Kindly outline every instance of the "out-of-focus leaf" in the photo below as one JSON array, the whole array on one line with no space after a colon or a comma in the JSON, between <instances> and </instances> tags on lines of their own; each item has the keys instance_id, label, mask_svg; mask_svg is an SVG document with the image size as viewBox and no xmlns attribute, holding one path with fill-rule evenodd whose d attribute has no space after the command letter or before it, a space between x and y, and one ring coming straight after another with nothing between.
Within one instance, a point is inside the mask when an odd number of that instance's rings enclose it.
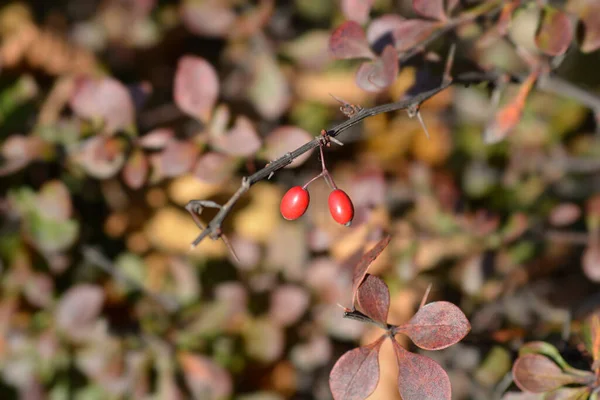
<instances>
[{"instance_id":1,"label":"out-of-focus leaf","mask_svg":"<svg viewBox=\"0 0 600 400\"><path fill-rule=\"evenodd\" d=\"M376 57L371 50L364 31L360 25L354 21L347 21L335 29L331 35L329 43L329 48L330 52L334 58L339 59L364 58L372 59Z\"/></svg>"},{"instance_id":2,"label":"out-of-focus leaf","mask_svg":"<svg viewBox=\"0 0 600 400\"><path fill-rule=\"evenodd\" d=\"M97 319L104 303L104 291L100 287L89 284L79 284L72 287L64 293L57 305L55 316L57 326L71 336L75 337L86 332Z\"/></svg>"},{"instance_id":3,"label":"out-of-focus leaf","mask_svg":"<svg viewBox=\"0 0 600 400\"><path fill-rule=\"evenodd\" d=\"M428 350L438 350L451 346L464 338L471 328L470 324L463 312L458 307L451 303L443 301L437 301L426 305L420 308L410 321L406 324L401 326L399 332L404 333L409 336L414 343L421 348Z\"/></svg>"},{"instance_id":4,"label":"out-of-focus leaf","mask_svg":"<svg viewBox=\"0 0 600 400\"><path fill-rule=\"evenodd\" d=\"M519 356L523 356L527 354L540 354L550 358L561 368L565 370L573 369L564 359L560 354L557 348L552 345L546 342L540 341L532 341L534 342L529 342L520 347L519 352Z\"/></svg>"},{"instance_id":5,"label":"out-of-focus leaf","mask_svg":"<svg viewBox=\"0 0 600 400\"><path fill-rule=\"evenodd\" d=\"M88 78L83 78L76 83L75 90L70 100L70 105L77 116L84 118L94 120L104 123L104 130L111 134L117 131L129 128L133 125L135 116L134 105L128 90L125 86L115 79L109 78L96 79Z\"/></svg>"},{"instance_id":6,"label":"out-of-focus leaf","mask_svg":"<svg viewBox=\"0 0 600 400\"><path fill-rule=\"evenodd\" d=\"M26 224L28 233L31 237L33 241L38 247L41 250L48 253L55 253L65 250L74 244L78 237L79 231L79 222L73 219L65 220L58 220L45 218L37 214L32 214L27 220Z\"/></svg>"},{"instance_id":7,"label":"out-of-focus leaf","mask_svg":"<svg viewBox=\"0 0 600 400\"><path fill-rule=\"evenodd\" d=\"M395 14L387 14L373 20L369 25L366 32L366 38L371 45L375 45L378 41L383 40L386 35L390 37L386 38L393 44L393 33L396 29L401 28L401 24L405 19L399 15Z\"/></svg>"},{"instance_id":8,"label":"out-of-focus leaf","mask_svg":"<svg viewBox=\"0 0 600 400\"><path fill-rule=\"evenodd\" d=\"M341 0L341 9L346 19L355 21L361 24L365 23L367 21L371 7L373 6L374 0Z\"/></svg>"},{"instance_id":9,"label":"out-of-focus leaf","mask_svg":"<svg viewBox=\"0 0 600 400\"><path fill-rule=\"evenodd\" d=\"M559 10L551 6L546 6L543 10L543 14L535 36L535 42L539 49L545 53L552 56L557 56L563 54L568 48L572 40L573 35L573 31L569 17L566 13Z\"/></svg>"},{"instance_id":10,"label":"out-of-focus leaf","mask_svg":"<svg viewBox=\"0 0 600 400\"><path fill-rule=\"evenodd\" d=\"M486 143L493 144L501 141L514 129L519 122L521 118L525 104L526 99L536 81L538 76L538 72L534 70L521 85L517 94L514 98L500 109L495 115L493 120L489 123L484 132L484 139Z\"/></svg>"},{"instance_id":11,"label":"out-of-focus leaf","mask_svg":"<svg viewBox=\"0 0 600 400\"><path fill-rule=\"evenodd\" d=\"M106 179L115 175L121 168L125 161L125 156L119 139L115 138L108 138L97 135L88 139L82 143L79 152L74 154L74 158L85 170L91 176L98 179Z\"/></svg>"},{"instance_id":12,"label":"out-of-focus leaf","mask_svg":"<svg viewBox=\"0 0 600 400\"><path fill-rule=\"evenodd\" d=\"M123 179L128 186L133 189L139 189L143 185L147 178L149 166L147 158L141 149L135 149L131 154L123 169Z\"/></svg>"},{"instance_id":13,"label":"out-of-focus leaf","mask_svg":"<svg viewBox=\"0 0 600 400\"><path fill-rule=\"evenodd\" d=\"M367 273L366 277L358 289L357 299L360 309L368 316L374 320L383 324L387 324L387 319L390 303L390 295L389 290L385 282L381 278Z\"/></svg>"},{"instance_id":14,"label":"out-of-focus leaf","mask_svg":"<svg viewBox=\"0 0 600 400\"><path fill-rule=\"evenodd\" d=\"M581 20L583 37L580 41L580 46L582 51L587 53L592 52L600 48L600 3L595 0L569 0L567 3L567 11L577 14Z\"/></svg>"},{"instance_id":15,"label":"out-of-focus leaf","mask_svg":"<svg viewBox=\"0 0 600 400\"><path fill-rule=\"evenodd\" d=\"M552 225L560 227L569 225L573 223L579 219L581 215L581 210L577 204L571 203L563 203L554 207L551 211L549 216L549 220Z\"/></svg>"},{"instance_id":16,"label":"out-of-focus leaf","mask_svg":"<svg viewBox=\"0 0 600 400\"><path fill-rule=\"evenodd\" d=\"M306 290L299 286L288 284L277 287L273 292L271 296L269 314L271 318L279 323L283 326L288 326L296 323L305 312L308 307L310 300L309 295Z\"/></svg>"},{"instance_id":17,"label":"out-of-focus leaf","mask_svg":"<svg viewBox=\"0 0 600 400\"><path fill-rule=\"evenodd\" d=\"M230 178L237 167L233 159L225 155L214 152L209 152L200 156L194 168L194 175L201 180L208 183L221 183Z\"/></svg>"},{"instance_id":18,"label":"out-of-focus leaf","mask_svg":"<svg viewBox=\"0 0 600 400\"><path fill-rule=\"evenodd\" d=\"M287 109L291 102L291 93L288 81L281 70L274 55L264 52L254 58L253 73L253 79L248 92L250 100L260 114L267 119L275 119L280 117Z\"/></svg>"},{"instance_id":19,"label":"out-of-focus leaf","mask_svg":"<svg viewBox=\"0 0 600 400\"><path fill-rule=\"evenodd\" d=\"M175 75L174 90L174 97L176 105L185 113L204 122L208 120L219 95L219 81L217 73L212 65L203 58L189 55L182 57L179 61Z\"/></svg>"},{"instance_id":20,"label":"out-of-focus leaf","mask_svg":"<svg viewBox=\"0 0 600 400\"><path fill-rule=\"evenodd\" d=\"M584 251L582 258L582 263L583 271L590 280L594 282L600 282L600 245L597 243L590 243Z\"/></svg>"},{"instance_id":21,"label":"out-of-focus leaf","mask_svg":"<svg viewBox=\"0 0 600 400\"><path fill-rule=\"evenodd\" d=\"M357 348L347 352L337 361L330 373L329 382L331 392L335 400L362 400L368 397L375 389L379 381L379 351L385 337L384 335L375 342L367 346Z\"/></svg>"},{"instance_id":22,"label":"out-of-focus leaf","mask_svg":"<svg viewBox=\"0 0 600 400\"><path fill-rule=\"evenodd\" d=\"M396 50L399 52L403 52L412 48L424 40L438 28L438 23L430 21L418 19L409 19L400 22L394 31L393 34Z\"/></svg>"},{"instance_id":23,"label":"out-of-focus leaf","mask_svg":"<svg viewBox=\"0 0 600 400\"><path fill-rule=\"evenodd\" d=\"M57 180L53 180L45 183L42 187L37 197L37 207L41 215L46 218L62 221L66 220L71 216L72 210L71 196L68 189L64 183Z\"/></svg>"},{"instance_id":24,"label":"out-of-focus leaf","mask_svg":"<svg viewBox=\"0 0 600 400\"><path fill-rule=\"evenodd\" d=\"M537 393L549 392L565 385L576 383L579 381L577 377L564 373L558 365L545 356L537 354L527 354L518 358L513 365L513 378L518 387L522 390Z\"/></svg>"},{"instance_id":25,"label":"out-of-focus leaf","mask_svg":"<svg viewBox=\"0 0 600 400\"><path fill-rule=\"evenodd\" d=\"M156 166L160 168L161 176L166 177L175 177L183 174L191 170L198 156L199 150L197 145L190 141L171 140L160 154L160 163Z\"/></svg>"},{"instance_id":26,"label":"out-of-focus leaf","mask_svg":"<svg viewBox=\"0 0 600 400\"><path fill-rule=\"evenodd\" d=\"M228 372L209 358L205 356L186 352L180 352L177 357L182 369L187 385L195 398L210 400L219 400L229 397L233 391L231 378Z\"/></svg>"},{"instance_id":27,"label":"out-of-focus leaf","mask_svg":"<svg viewBox=\"0 0 600 400\"><path fill-rule=\"evenodd\" d=\"M175 134L173 130L168 128L157 128L138 138L137 142L142 148L152 150L159 150L165 147L171 140Z\"/></svg>"},{"instance_id":28,"label":"out-of-focus leaf","mask_svg":"<svg viewBox=\"0 0 600 400\"><path fill-rule=\"evenodd\" d=\"M306 343L297 344L291 351L290 357L293 363L299 368L303 370L312 370L317 367L325 365L331 359L332 351L332 347L330 339L325 335L319 335L312 338Z\"/></svg>"},{"instance_id":29,"label":"out-of-focus leaf","mask_svg":"<svg viewBox=\"0 0 600 400\"><path fill-rule=\"evenodd\" d=\"M369 266L381 253L386 248L388 244L391 239L391 235L387 235L377 243L374 247L364 254L358 263L353 269L352 288L352 306L353 310L356 302L357 295L358 289L361 284L364 280Z\"/></svg>"},{"instance_id":30,"label":"out-of-focus leaf","mask_svg":"<svg viewBox=\"0 0 600 400\"><path fill-rule=\"evenodd\" d=\"M403 399L408 400L416 399L447 400L451 400L451 386L448 376L441 366L430 358L406 351L395 339L393 343L399 369L398 378L398 385L400 393Z\"/></svg>"},{"instance_id":31,"label":"out-of-focus leaf","mask_svg":"<svg viewBox=\"0 0 600 400\"><path fill-rule=\"evenodd\" d=\"M546 394L543 399L546 400L584 400L588 399L593 400L592 398L588 397L592 388L586 387L577 387L571 388L563 387L547 393Z\"/></svg>"},{"instance_id":32,"label":"out-of-focus leaf","mask_svg":"<svg viewBox=\"0 0 600 400\"><path fill-rule=\"evenodd\" d=\"M0 153L5 159L0 166L0 176L10 174L24 167L32 161L42 157L47 146L43 139L37 136L11 135L4 140L1 147Z\"/></svg>"},{"instance_id":33,"label":"out-of-focus leaf","mask_svg":"<svg viewBox=\"0 0 600 400\"><path fill-rule=\"evenodd\" d=\"M328 50L328 45L330 32L326 30L315 30L313 29L303 34L291 41L283 44L282 51L296 62L299 66L311 69L319 69L325 66L329 63Z\"/></svg>"},{"instance_id":34,"label":"out-of-focus leaf","mask_svg":"<svg viewBox=\"0 0 600 400\"><path fill-rule=\"evenodd\" d=\"M310 133L300 128L292 126L280 126L270 133L265 140L265 156L270 162L294 150L313 139ZM286 168L294 168L303 164L310 156L312 152L312 150L295 159L293 162L286 166Z\"/></svg>"},{"instance_id":35,"label":"out-of-focus leaf","mask_svg":"<svg viewBox=\"0 0 600 400\"><path fill-rule=\"evenodd\" d=\"M281 327L277 326L269 319L258 319L249 323L243 334L244 337L245 349L249 356L259 361L267 363L272 362L279 358L284 349L285 341L285 337Z\"/></svg>"},{"instance_id":36,"label":"out-of-focus leaf","mask_svg":"<svg viewBox=\"0 0 600 400\"><path fill-rule=\"evenodd\" d=\"M473 375L475 381L484 387L489 388L495 387L506 375L511 370L512 364L512 357L506 349L500 346L494 346L487 354Z\"/></svg>"},{"instance_id":37,"label":"out-of-focus leaf","mask_svg":"<svg viewBox=\"0 0 600 400\"><path fill-rule=\"evenodd\" d=\"M229 34L236 20L236 14L232 7L226 1L218 0L199 1L191 0L185 0L181 7L181 17L184 24L191 32L198 35L219 37L226 36Z\"/></svg>"},{"instance_id":38,"label":"out-of-focus leaf","mask_svg":"<svg viewBox=\"0 0 600 400\"><path fill-rule=\"evenodd\" d=\"M413 0L413 7L414 11L424 17L443 21L447 19L444 9L444 0Z\"/></svg>"},{"instance_id":39,"label":"out-of-focus leaf","mask_svg":"<svg viewBox=\"0 0 600 400\"><path fill-rule=\"evenodd\" d=\"M253 155L261 146L261 142L250 120L244 116L238 116L233 127L225 134L212 138L212 145L223 153L233 156L240 156L245 157Z\"/></svg>"},{"instance_id":40,"label":"out-of-focus leaf","mask_svg":"<svg viewBox=\"0 0 600 400\"><path fill-rule=\"evenodd\" d=\"M380 91L392 85L398 74L398 70L399 70L396 51L392 45L387 45L380 58L373 61L363 63L357 71L356 80L358 86L367 91L374 92Z\"/></svg>"}]
</instances>

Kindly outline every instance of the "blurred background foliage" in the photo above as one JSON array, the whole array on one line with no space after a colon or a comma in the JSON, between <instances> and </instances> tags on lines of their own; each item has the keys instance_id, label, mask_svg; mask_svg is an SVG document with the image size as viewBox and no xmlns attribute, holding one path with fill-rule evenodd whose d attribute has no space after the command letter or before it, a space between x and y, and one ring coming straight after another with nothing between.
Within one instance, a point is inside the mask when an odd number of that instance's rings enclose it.
<instances>
[{"instance_id":1,"label":"blurred background foliage","mask_svg":"<svg viewBox=\"0 0 600 400\"><path fill-rule=\"evenodd\" d=\"M558 346L572 365L585 367L586 360L569 341L568 327L577 332L580 321L598 308L600 273L600 150L595 113L568 97L534 90L527 101L522 120L504 142L486 146L482 134L492 107L487 85L453 86L424 104L421 110L431 136L428 140L418 122L402 112L375 116L339 137L346 144L325 149L329 169L354 202L357 217L349 229L333 222L327 212L328 186L320 180L309 187L312 203L306 215L294 223L282 220L278 203L289 186L302 184L320 171L315 153L253 187L226 222L225 231L240 261L235 261L222 241L205 240L191 252L188 246L199 231L183 207L191 199L227 200L242 178L344 118L333 95L364 107L400 99L438 83L451 38L460 39L455 70L467 70L472 62L517 74L525 69L513 48L498 40L479 47L474 43L487 29L486 21L473 21L431 44L441 61L410 60L390 87L376 95L355 85L356 61L333 61L327 50L330 34L346 17L338 1L67 0L6 2L0 11L0 270L2 274L0 304L1 399L218 399L261 400L330 398L327 378L335 360L358 342L370 343L379 332L344 318L338 304L350 304L350 269L385 229L393 235L390 245L371 267L390 287L392 298L389 322L399 324L411 317L428 283L434 283L431 298L453 301L467 314L474 330L461 344L429 355L442 364L452 378L454 399L490 399L507 389L506 376L524 340L546 340ZM598 95L600 57L571 46L556 74ZM393 351L385 345L381 353L382 377L373 399L398 399ZM516 12L509 33L513 41L531 42L539 14L526 5ZM388 14L414 15L409 1L377 0L370 14L373 18ZM199 109L190 110L173 101L180 73L183 89L198 90ZM509 83L507 98L519 87Z\"/></svg>"}]
</instances>

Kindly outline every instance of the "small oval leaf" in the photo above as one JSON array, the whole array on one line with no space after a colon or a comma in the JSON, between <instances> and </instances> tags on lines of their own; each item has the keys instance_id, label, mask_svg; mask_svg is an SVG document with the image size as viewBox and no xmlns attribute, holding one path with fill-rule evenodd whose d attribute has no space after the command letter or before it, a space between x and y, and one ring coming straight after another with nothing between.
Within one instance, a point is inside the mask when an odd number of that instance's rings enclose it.
<instances>
[{"instance_id":1,"label":"small oval leaf","mask_svg":"<svg viewBox=\"0 0 600 400\"><path fill-rule=\"evenodd\" d=\"M245 157L253 155L261 146L261 142L250 120L244 116L238 116L233 127L227 132L220 136L213 137L211 143L215 148L228 155Z\"/></svg>"},{"instance_id":2,"label":"small oval leaf","mask_svg":"<svg viewBox=\"0 0 600 400\"><path fill-rule=\"evenodd\" d=\"M219 82L217 73L213 66L204 59L199 57L191 56L183 56L179 61L175 75L174 90L174 99L177 106L185 113L193 117L203 121L207 121L217 100L219 93Z\"/></svg>"},{"instance_id":3,"label":"small oval leaf","mask_svg":"<svg viewBox=\"0 0 600 400\"><path fill-rule=\"evenodd\" d=\"M147 158L141 149L135 149L130 156L123 169L122 173L124 182L132 189L139 189L144 183L148 175L149 164Z\"/></svg>"},{"instance_id":4,"label":"small oval leaf","mask_svg":"<svg viewBox=\"0 0 600 400\"><path fill-rule=\"evenodd\" d=\"M558 365L545 356L537 354L527 354L518 358L513 365L513 377L516 384L521 390L536 393L542 393L551 391L568 384L577 383L577 378L563 372Z\"/></svg>"},{"instance_id":5,"label":"small oval leaf","mask_svg":"<svg viewBox=\"0 0 600 400\"><path fill-rule=\"evenodd\" d=\"M366 62L361 65L357 71L356 78L357 85L363 89L370 92L378 92L390 86L395 80L399 70L396 50L389 44L384 50L380 58L370 62Z\"/></svg>"},{"instance_id":6,"label":"small oval leaf","mask_svg":"<svg viewBox=\"0 0 600 400\"><path fill-rule=\"evenodd\" d=\"M388 287L382 279L373 275L367 274L366 278L359 287L357 299L361 310L368 316L374 320L381 323L386 324L390 303L390 295Z\"/></svg>"},{"instance_id":7,"label":"small oval leaf","mask_svg":"<svg viewBox=\"0 0 600 400\"><path fill-rule=\"evenodd\" d=\"M535 36L535 42L538 48L546 54L553 56L557 56L563 54L568 49L573 37L573 31L569 17L567 14L550 6L544 7L542 17Z\"/></svg>"},{"instance_id":8,"label":"small oval leaf","mask_svg":"<svg viewBox=\"0 0 600 400\"><path fill-rule=\"evenodd\" d=\"M370 264L376 259L387 246L391 239L391 235L387 235L382 239L366 253L362 257L353 270L352 289L352 307L354 308L356 302L357 292L359 287L365 278L366 273Z\"/></svg>"},{"instance_id":9,"label":"small oval leaf","mask_svg":"<svg viewBox=\"0 0 600 400\"><path fill-rule=\"evenodd\" d=\"M282 156L288 152L292 151L313 139L312 135L303 129L292 126L280 126L270 133L265 140L265 155L270 162ZM313 151L310 151L295 159L293 162L286 166L286 168L294 168L300 166L309 158Z\"/></svg>"},{"instance_id":10,"label":"small oval leaf","mask_svg":"<svg viewBox=\"0 0 600 400\"><path fill-rule=\"evenodd\" d=\"M373 6L374 0L341 0L341 8L342 12L347 19L355 21L361 24L363 24L367 21L371 7Z\"/></svg>"},{"instance_id":11,"label":"small oval leaf","mask_svg":"<svg viewBox=\"0 0 600 400\"><path fill-rule=\"evenodd\" d=\"M330 38L329 45L330 51L334 58L340 59L363 58L373 59L375 56L371 50L367 41L365 33L360 25L354 21L347 21L335 29Z\"/></svg>"}]
</instances>

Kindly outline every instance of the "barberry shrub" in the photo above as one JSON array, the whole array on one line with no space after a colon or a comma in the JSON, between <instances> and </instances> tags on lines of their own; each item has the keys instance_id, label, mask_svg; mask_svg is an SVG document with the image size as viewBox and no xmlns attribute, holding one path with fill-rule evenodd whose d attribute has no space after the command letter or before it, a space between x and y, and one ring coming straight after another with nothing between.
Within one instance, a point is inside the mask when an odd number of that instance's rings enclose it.
<instances>
[{"instance_id":1,"label":"barberry shrub","mask_svg":"<svg viewBox=\"0 0 600 400\"><path fill-rule=\"evenodd\" d=\"M388 324L387 320L390 303L390 293L387 285L381 278L367 273L369 266L385 248L390 240L390 236L386 236L364 255L354 269L353 278L352 308L344 310L346 317L372 323L380 327L384 332L374 343L348 351L338 360L330 374L330 388L335 400L361 400L366 398L376 389L379 379L379 352L384 341L391 339L398 366L398 388L403 400L434 399L451 399L451 387L449 377L439 364L427 357L407 351L395 338L398 333L408 336L418 348L429 350L438 350L446 348L460 341L470 330L470 325L466 317L460 309L452 303L441 301L425 304L426 294L417 313L406 324L398 325Z\"/></svg>"}]
</instances>

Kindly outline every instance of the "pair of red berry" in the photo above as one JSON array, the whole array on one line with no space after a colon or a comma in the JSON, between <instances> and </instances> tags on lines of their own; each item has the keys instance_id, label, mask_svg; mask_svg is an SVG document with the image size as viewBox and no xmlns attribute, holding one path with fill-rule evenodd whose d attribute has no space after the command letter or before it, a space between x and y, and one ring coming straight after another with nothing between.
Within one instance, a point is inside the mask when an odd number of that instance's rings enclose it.
<instances>
[{"instance_id":1,"label":"pair of red berry","mask_svg":"<svg viewBox=\"0 0 600 400\"><path fill-rule=\"evenodd\" d=\"M307 210L310 200L309 193L305 187L297 186L293 186L283 197L280 206L280 211L283 217L288 220L294 220L302 216ZM335 188L329 195L328 203L330 212L334 220L339 223L346 226L350 226L354 216L354 208L352 202L347 194L342 190Z\"/></svg>"}]
</instances>

